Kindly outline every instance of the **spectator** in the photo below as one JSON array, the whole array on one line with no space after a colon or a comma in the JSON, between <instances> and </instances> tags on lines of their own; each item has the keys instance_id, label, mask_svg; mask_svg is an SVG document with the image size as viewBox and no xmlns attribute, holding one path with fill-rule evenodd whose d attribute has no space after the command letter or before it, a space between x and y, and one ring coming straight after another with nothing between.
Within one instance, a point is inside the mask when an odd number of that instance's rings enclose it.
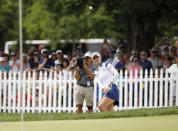
<instances>
[{"instance_id":1,"label":"spectator","mask_svg":"<svg viewBox=\"0 0 178 131\"><path fill-rule=\"evenodd\" d=\"M120 70L125 70L125 63L124 54L119 54L118 59L119 57L119 62L117 63L115 67L118 72L120 72Z\"/></svg>"},{"instance_id":2,"label":"spectator","mask_svg":"<svg viewBox=\"0 0 178 131\"><path fill-rule=\"evenodd\" d=\"M112 51L111 49L111 57L110 55L112 62L114 60L116 52L117 51L113 49Z\"/></svg>"},{"instance_id":3,"label":"spectator","mask_svg":"<svg viewBox=\"0 0 178 131\"><path fill-rule=\"evenodd\" d=\"M4 66L4 57L1 57L0 55L0 71L5 71Z\"/></svg>"},{"instance_id":4,"label":"spectator","mask_svg":"<svg viewBox=\"0 0 178 131\"><path fill-rule=\"evenodd\" d=\"M73 55L75 57L82 57L83 56L82 49L79 45L78 47L77 45L76 50Z\"/></svg>"},{"instance_id":5,"label":"spectator","mask_svg":"<svg viewBox=\"0 0 178 131\"><path fill-rule=\"evenodd\" d=\"M125 64L125 68L127 68L129 66L130 62L130 55L129 54L125 54L124 56Z\"/></svg>"},{"instance_id":6,"label":"spectator","mask_svg":"<svg viewBox=\"0 0 178 131\"><path fill-rule=\"evenodd\" d=\"M3 49L0 49L0 57L3 57L4 53Z\"/></svg>"},{"instance_id":7,"label":"spectator","mask_svg":"<svg viewBox=\"0 0 178 131\"><path fill-rule=\"evenodd\" d=\"M62 63L63 58L63 54L62 50L58 50L56 51L57 59L55 62L55 68L56 68L58 64Z\"/></svg>"},{"instance_id":8,"label":"spectator","mask_svg":"<svg viewBox=\"0 0 178 131\"><path fill-rule=\"evenodd\" d=\"M168 47L169 51L172 46L168 38L169 37L163 37L163 39L158 43L157 43L155 47L158 51L159 52L163 55L165 53L163 51L165 47Z\"/></svg>"},{"instance_id":9,"label":"spectator","mask_svg":"<svg viewBox=\"0 0 178 131\"><path fill-rule=\"evenodd\" d=\"M77 85L75 89L76 89L75 94L75 99L77 106L77 111L78 113L82 113L82 108L84 99L85 99L87 107L88 107L88 112L92 112L93 110L93 84L94 74L93 74L96 68L92 62L92 54L88 52L86 54L85 52L83 64L82 66L81 64L82 68L80 68L80 66L75 67L76 71L75 77L77 81Z\"/></svg>"},{"instance_id":10,"label":"spectator","mask_svg":"<svg viewBox=\"0 0 178 131\"><path fill-rule=\"evenodd\" d=\"M122 40L122 39L118 41L118 50L117 48L118 55L120 53L125 54L126 53L127 45L126 46L127 42L126 40Z\"/></svg>"},{"instance_id":11,"label":"spectator","mask_svg":"<svg viewBox=\"0 0 178 131\"><path fill-rule=\"evenodd\" d=\"M64 71L63 70L63 64L61 63L57 65L57 70L56 68L57 73Z\"/></svg>"},{"instance_id":12,"label":"spectator","mask_svg":"<svg viewBox=\"0 0 178 131\"><path fill-rule=\"evenodd\" d=\"M175 44L177 55L178 57L178 40L176 40Z\"/></svg>"},{"instance_id":13,"label":"spectator","mask_svg":"<svg viewBox=\"0 0 178 131\"><path fill-rule=\"evenodd\" d=\"M34 53L32 51L29 55L29 60L30 68L33 69L37 68L38 67L38 63L37 61L37 66L34 60Z\"/></svg>"},{"instance_id":14,"label":"spectator","mask_svg":"<svg viewBox=\"0 0 178 131\"><path fill-rule=\"evenodd\" d=\"M139 56L139 54L137 50L133 50L131 51L130 62L134 56Z\"/></svg>"},{"instance_id":15,"label":"spectator","mask_svg":"<svg viewBox=\"0 0 178 131\"><path fill-rule=\"evenodd\" d=\"M116 52L115 57L112 62L112 64L115 68L116 64L120 61L119 60L117 56L120 54L125 54L126 52L126 40L119 40L118 45L117 54Z\"/></svg>"},{"instance_id":16,"label":"spectator","mask_svg":"<svg viewBox=\"0 0 178 131\"><path fill-rule=\"evenodd\" d=\"M48 70L46 71L54 70L54 65L55 67L54 61L51 59L47 57L49 57L49 53L47 49L43 49L41 52L42 56L40 61L39 62L38 69L41 70Z\"/></svg>"},{"instance_id":17,"label":"spectator","mask_svg":"<svg viewBox=\"0 0 178 131\"><path fill-rule=\"evenodd\" d=\"M19 50L15 50L17 51L15 52L17 60L20 60L20 51Z\"/></svg>"},{"instance_id":18,"label":"spectator","mask_svg":"<svg viewBox=\"0 0 178 131\"><path fill-rule=\"evenodd\" d=\"M17 58L15 53L11 53L11 58L9 62L10 70L12 70L12 72L18 72L20 67L20 60L18 59Z\"/></svg>"},{"instance_id":19,"label":"spectator","mask_svg":"<svg viewBox=\"0 0 178 131\"><path fill-rule=\"evenodd\" d=\"M102 62L104 62L111 63L112 61L111 57L110 59L110 54L111 48L109 44L105 43L103 43L101 48L100 51L101 56L102 60Z\"/></svg>"},{"instance_id":20,"label":"spectator","mask_svg":"<svg viewBox=\"0 0 178 131\"><path fill-rule=\"evenodd\" d=\"M23 54L23 71L30 71L30 65L28 61L27 60L27 55L25 54Z\"/></svg>"},{"instance_id":21,"label":"spectator","mask_svg":"<svg viewBox=\"0 0 178 131\"><path fill-rule=\"evenodd\" d=\"M176 87L177 76L178 68L178 56L176 56L176 63L171 65L168 69L168 72L172 74L173 82L173 92L174 102L177 96L176 91L177 90Z\"/></svg>"},{"instance_id":22,"label":"spectator","mask_svg":"<svg viewBox=\"0 0 178 131\"><path fill-rule=\"evenodd\" d=\"M44 49L45 49L45 46L43 45L39 45L38 48L39 53L40 52Z\"/></svg>"},{"instance_id":23,"label":"spectator","mask_svg":"<svg viewBox=\"0 0 178 131\"><path fill-rule=\"evenodd\" d=\"M140 56L141 59L140 59L138 63L141 67L142 65L143 73L144 75L145 73L146 68L148 70L148 74L152 68L152 63L148 60L147 59L147 55L146 51L141 51Z\"/></svg>"},{"instance_id":24,"label":"spectator","mask_svg":"<svg viewBox=\"0 0 178 131\"><path fill-rule=\"evenodd\" d=\"M139 58L138 56L134 56L131 61L131 63L128 67L127 69L130 74L130 71L132 71L132 75L134 79L135 77L135 72L137 69L138 76L139 78L140 70L143 68L138 64Z\"/></svg>"},{"instance_id":25,"label":"spectator","mask_svg":"<svg viewBox=\"0 0 178 131\"><path fill-rule=\"evenodd\" d=\"M168 68L173 64L173 58L169 56L165 62L164 63L163 67L164 71Z\"/></svg>"},{"instance_id":26,"label":"spectator","mask_svg":"<svg viewBox=\"0 0 178 131\"><path fill-rule=\"evenodd\" d=\"M173 59L173 62L176 63L176 47L173 46L170 51L170 57L174 58Z\"/></svg>"},{"instance_id":27,"label":"spectator","mask_svg":"<svg viewBox=\"0 0 178 131\"><path fill-rule=\"evenodd\" d=\"M9 72L10 71L9 60L9 55L8 54L4 54L4 66L5 70Z\"/></svg>"},{"instance_id":28,"label":"spectator","mask_svg":"<svg viewBox=\"0 0 178 131\"><path fill-rule=\"evenodd\" d=\"M57 58L56 52L52 52L51 57L51 58L54 62L58 59Z\"/></svg>"},{"instance_id":29,"label":"spectator","mask_svg":"<svg viewBox=\"0 0 178 131\"><path fill-rule=\"evenodd\" d=\"M63 70L67 71L69 66L69 62L68 59L64 58L63 58L62 62L63 68Z\"/></svg>"},{"instance_id":30,"label":"spectator","mask_svg":"<svg viewBox=\"0 0 178 131\"><path fill-rule=\"evenodd\" d=\"M157 50L153 48L150 50L150 55L151 55L148 59L152 64L153 70L154 72L156 68L160 68L164 66L163 65L161 61L157 56Z\"/></svg>"}]
</instances>

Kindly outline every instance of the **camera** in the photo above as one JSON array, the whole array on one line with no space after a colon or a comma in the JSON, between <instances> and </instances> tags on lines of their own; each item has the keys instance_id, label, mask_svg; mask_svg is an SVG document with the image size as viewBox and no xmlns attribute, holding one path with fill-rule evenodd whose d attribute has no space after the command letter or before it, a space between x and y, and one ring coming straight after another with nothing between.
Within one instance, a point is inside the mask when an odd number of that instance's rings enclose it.
<instances>
[{"instance_id":1,"label":"camera","mask_svg":"<svg viewBox=\"0 0 178 131\"><path fill-rule=\"evenodd\" d=\"M83 57L79 57L75 60L77 60L77 64L75 65L82 69L83 67L83 59L84 61Z\"/></svg>"}]
</instances>

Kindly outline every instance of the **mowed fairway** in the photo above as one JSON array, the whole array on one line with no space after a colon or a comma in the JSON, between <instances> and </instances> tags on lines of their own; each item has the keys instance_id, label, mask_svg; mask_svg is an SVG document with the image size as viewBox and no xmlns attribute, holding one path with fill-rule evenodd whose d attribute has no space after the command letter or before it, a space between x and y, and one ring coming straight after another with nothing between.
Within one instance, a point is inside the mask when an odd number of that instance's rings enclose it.
<instances>
[{"instance_id":1,"label":"mowed fairway","mask_svg":"<svg viewBox=\"0 0 178 131\"><path fill-rule=\"evenodd\" d=\"M171 115L167 116L160 116L140 117L121 118L111 119L104 119L84 120L75 120L47 121L42 121L24 122L24 131L178 131L178 115ZM0 131L20 131L20 122L1 122L0 125Z\"/></svg>"}]
</instances>

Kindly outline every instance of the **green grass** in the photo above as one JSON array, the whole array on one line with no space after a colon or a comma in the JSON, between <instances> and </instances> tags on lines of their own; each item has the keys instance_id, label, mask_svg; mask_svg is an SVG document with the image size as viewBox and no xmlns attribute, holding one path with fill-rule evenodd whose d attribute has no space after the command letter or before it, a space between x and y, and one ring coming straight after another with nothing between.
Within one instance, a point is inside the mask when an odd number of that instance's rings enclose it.
<instances>
[{"instance_id":1,"label":"green grass","mask_svg":"<svg viewBox=\"0 0 178 131\"><path fill-rule=\"evenodd\" d=\"M149 116L153 116L168 115L178 114L178 107L171 107L167 108L160 108L150 109L146 109L130 110L113 112L97 113L86 113L80 114L70 113L49 113L43 114L45 113L38 114L40 113L31 114L33 113L28 114L24 114L24 121L38 121L55 120L71 120L88 119L101 119L114 118L131 117ZM15 122L20 121L20 114L17 113L13 114L4 113L0 113L0 122Z\"/></svg>"},{"instance_id":2,"label":"green grass","mask_svg":"<svg viewBox=\"0 0 178 131\"><path fill-rule=\"evenodd\" d=\"M21 130L21 126L23 125L24 131L178 131L178 115L166 115L164 116L158 116L138 117L123 118L107 119L78 120L74 120L46 121L38 121L24 122L23 124L20 122L1 122L0 125L0 131L19 131Z\"/></svg>"}]
</instances>

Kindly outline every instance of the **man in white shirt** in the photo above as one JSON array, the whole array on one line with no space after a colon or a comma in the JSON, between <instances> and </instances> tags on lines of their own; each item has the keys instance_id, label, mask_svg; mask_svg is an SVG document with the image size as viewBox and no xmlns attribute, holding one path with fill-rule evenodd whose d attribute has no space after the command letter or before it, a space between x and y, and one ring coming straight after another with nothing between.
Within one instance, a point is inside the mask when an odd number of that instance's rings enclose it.
<instances>
[{"instance_id":1,"label":"man in white shirt","mask_svg":"<svg viewBox=\"0 0 178 131\"><path fill-rule=\"evenodd\" d=\"M168 72L171 74L172 74L173 81L175 81L173 82L173 95L175 100L176 95L176 84L178 82L178 56L176 57L176 64L172 64L168 69ZM178 87L177 87L178 88ZM178 94L177 95L178 95ZM177 97L178 97L178 96Z\"/></svg>"},{"instance_id":2,"label":"man in white shirt","mask_svg":"<svg viewBox=\"0 0 178 131\"><path fill-rule=\"evenodd\" d=\"M99 110L102 112L113 111L113 107L118 104L119 95L117 87L115 83L116 83L118 74L117 70L112 66L112 64L104 62L105 63L101 63L101 58L99 53L95 52L93 54L93 59L94 63L98 66L97 70L95 72L95 79L97 80L99 87L103 89L105 94L103 98L100 102L98 106Z\"/></svg>"},{"instance_id":3,"label":"man in white shirt","mask_svg":"<svg viewBox=\"0 0 178 131\"><path fill-rule=\"evenodd\" d=\"M153 70L154 72L156 68L160 68L164 65L163 64L159 58L157 56L157 50L156 49L151 49L150 51L150 55L151 55L148 59L152 64Z\"/></svg>"}]
</instances>

